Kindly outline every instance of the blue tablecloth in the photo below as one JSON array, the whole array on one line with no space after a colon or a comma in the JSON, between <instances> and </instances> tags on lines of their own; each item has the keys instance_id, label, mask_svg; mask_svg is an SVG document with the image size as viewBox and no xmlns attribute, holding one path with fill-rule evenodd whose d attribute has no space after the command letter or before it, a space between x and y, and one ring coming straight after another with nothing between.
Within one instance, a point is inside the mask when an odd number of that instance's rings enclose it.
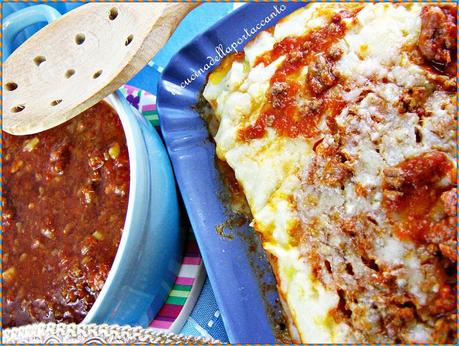
<instances>
[{"instance_id":1,"label":"blue tablecloth","mask_svg":"<svg viewBox=\"0 0 459 346\"><path fill-rule=\"evenodd\" d=\"M204 31L233 9L233 3L209 3L201 5L190 13L182 22L166 45L162 49L155 57L150 64L135 76L128 84L147 91L155 95L157 90L157 84L160 76L160 72L166 66L170 59L177 51L198 34ZM203 289L193 310L182 330L182 334L210 337L217 339L223 342L227 342L228 340L221 317L210 282L206 279ZM39 24L30 27L19 33L14 41L13 48L16 48L35 32L44 26L44 24ZM2 9L4 18L11 13L28 6L32 6L40 3L39 1L34 3L4 3ZM82 5L81 3L47 3L46 4L55 8L62 14Z\"/></svg>"},{"instance_id":2,"label":"blue tablecloth","mask_svg":"<svg viewBox=\"0 0 459 346\"><path fill-rule=\"evenodd\" d=\"M182 334L199 336L210 337L225 342L229 341L226 333L219 309L214 296L211 285L207 277L202 290L202 291L192 312L188 318L181 332Z\"/></svg>"}]
</instances>

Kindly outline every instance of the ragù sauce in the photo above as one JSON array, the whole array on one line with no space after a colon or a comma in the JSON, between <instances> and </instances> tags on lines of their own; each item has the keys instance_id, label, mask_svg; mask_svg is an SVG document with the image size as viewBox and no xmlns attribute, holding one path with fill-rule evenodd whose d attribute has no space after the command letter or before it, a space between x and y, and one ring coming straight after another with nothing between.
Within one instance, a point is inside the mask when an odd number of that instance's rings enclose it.
<instances>
[{"instance_id":1,"label":"rag\u00f9 sauce","mask_svg":"<svg viewBox=\"0 0 459 346\"><path fill-rule=\"evenodd\" d=\"M18 326L35 322L81 322L88 313L104 284L115 256L123 230L128 201L130 172L127 145L120 119L112 107L104 102L100 102L80 115L57 127L35 135L14 136L4 133L4 183L3 242L4 246L3 263L3 327Z\"/></svg>"},{"instance_id":2,"label":"rag\u00f9 sauce","mask_svg":"<svg viewBox=\"0 0 459 346\"><path fill-rule=\"evenodd\" d=\"M333 47L336 42L343 38L346 32L346 24L345 19L352 18L358 13L359 8L353 11L344 10L332 16L329 24L299 37L288 37L275 44L272 50L257 58L255 65L260 64L269 65L282 56L286 56L270 80L270 86L267 96L267 101L255 123L240 130L238 139L246 141L263 137L266 133L267 128L273 128L279 135L294 138L300 136L310 138L315 136L319 133L318 124L324 116L328 123L346 106L345 102L331 90L339 81L339 77L334 71L334 63L342 56L340 50ZM309 70L305 81L297 81L302 69L310 64ZM298 100L308 100L303 102Z\"/></svg>"},{"instance_id":3,"label":"rag\u00f9 sauce","mask_svg":"<svg viewBox=\"0 0 459 346\"><path fill-rule=\"evenodd\" d=\"M426 243L426 236L438 223L437 209L440 209L440 196L451 188L450 184L443 186L441 180L454 181L454 167L450 161L444 153L437 151L433 151L405 160L396 167L398 180L394 186L386 183L384 187L385 191L383 199L383 207L387 211L389 218L396 222L396 235L401 239L410 240L420 243Z\"/></svg>"}]
</instances>

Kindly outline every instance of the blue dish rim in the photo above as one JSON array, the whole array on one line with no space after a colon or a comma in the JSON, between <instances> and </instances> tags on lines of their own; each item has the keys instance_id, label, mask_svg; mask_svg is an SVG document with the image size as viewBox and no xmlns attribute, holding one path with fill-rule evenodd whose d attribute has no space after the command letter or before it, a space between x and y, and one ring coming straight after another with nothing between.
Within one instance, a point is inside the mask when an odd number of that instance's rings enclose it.
<instances>
[{"instance_id":1,"label":"blue dish rim","mask_svg":"<svg viewBox=\"0 0 459 346\"><path fill-rule=\"evenodd\" d=\"M161 128L172 163L178 184L208 273L230 342L235 343L276 343L273 310L280 310L276 290L265 291L267 286L275 284L274 278L259 241L247 225L229 231L234 238L230 240L216 232L216 227L223 224L228 218L227 212L218 194L223 188L215 164L215 145L210 141L206 125L194 108L197 103L208 74L219 64L214 61L222 57L215 49L221 44L222 48L229 47L258 23L269 18L269 23L260 30L268 29L283 17L308 3L249 3L229 14L206 31L199 35L179 51L170 61L164 70L158 87L157 104ZM249 40L245 41L234 48L241 50ZM256 251L249 251L249 242L256 247ZM209 68L204 67L206 63L211 64L212 58L214 62ZM239 31L234 29L234 23L238 23Z\"/></svg>"}]
</instances>

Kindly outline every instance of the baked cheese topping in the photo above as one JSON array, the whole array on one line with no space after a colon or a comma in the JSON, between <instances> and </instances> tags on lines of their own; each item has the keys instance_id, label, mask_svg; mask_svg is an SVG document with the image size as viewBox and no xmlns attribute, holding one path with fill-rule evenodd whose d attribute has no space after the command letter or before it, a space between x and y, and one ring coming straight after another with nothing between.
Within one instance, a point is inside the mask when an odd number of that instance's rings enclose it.
<instances>
[{"instance_id":1,"label":"baked cheese topping","mask_svg":"<svg viewBox=\"0 0 459 346\"><path fill-rule=\"evenodd\" d=\"M228 163L244 192L253 216L253 223L270 258L294 339L305 342L453 342L455 337L456 200L455 177L455 105L456 9L454 5L340 4L311 4L285 18L271 30L261 33L241 53L226 59L210 77L203 94L214 111L216 155Z\"/></svg>"}]
</instances>

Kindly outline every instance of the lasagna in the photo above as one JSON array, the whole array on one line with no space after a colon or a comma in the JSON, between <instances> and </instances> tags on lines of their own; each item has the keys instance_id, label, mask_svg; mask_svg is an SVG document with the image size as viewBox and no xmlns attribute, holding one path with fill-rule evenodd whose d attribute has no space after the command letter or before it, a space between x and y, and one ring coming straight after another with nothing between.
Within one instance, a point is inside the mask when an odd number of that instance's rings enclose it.
<instances>
[{"instance_id":1,"label":"lasagna","mask_svg":"<svg viewBox=\"0 0 459 346\"><path fill-rule=\"evenodd\" d=\"M370 4L318 3L305 6L285 18L274 27L261 33L239 53L226 58L209 76L203 95L212 111L209 127L216 144L217 157L231 167L251 211L253 227L259 235L276 277L278 289L293 341L308 343L347 342L393 343L436 342L456 342L456 212L457 192L455 186L456 4Z\"/></svg>"}]
</instances>

